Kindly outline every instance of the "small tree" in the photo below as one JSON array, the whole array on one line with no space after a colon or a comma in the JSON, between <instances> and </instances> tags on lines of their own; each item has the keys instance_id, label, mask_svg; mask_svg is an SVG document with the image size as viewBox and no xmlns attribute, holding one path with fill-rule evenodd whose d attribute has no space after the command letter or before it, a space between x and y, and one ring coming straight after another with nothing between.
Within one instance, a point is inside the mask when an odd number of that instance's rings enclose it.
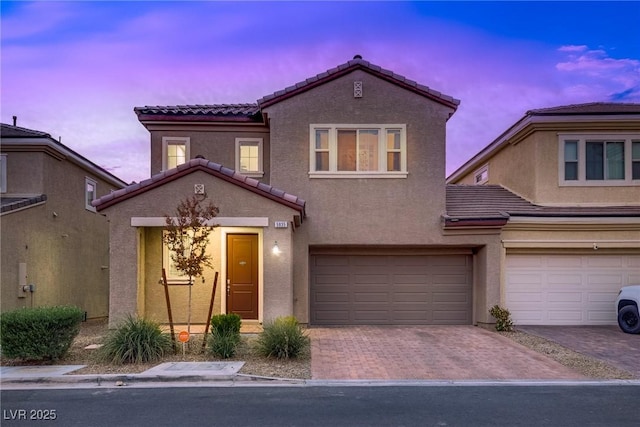
<instances>
[{"instance_id":1,"label":"small tree","mask_svg":"<svg viewBox=\"0 0 640 427\"><path fill-rule=\"evenodd\" d=\"M202 198L194 195L180 202L176 209L176 216L165 215L166 223L166 231L163 235L163 241L170 251L170 256L176 269L188 277L189 282L188 303L188 329L190 333L192 292L193 279L202 275L205 267L211 267L211 256L206 253L208 238L211 229L219 225L207 223L219 214L219 209L210 202L205 206L201 206Z\"/></svg>"}]
</instances>

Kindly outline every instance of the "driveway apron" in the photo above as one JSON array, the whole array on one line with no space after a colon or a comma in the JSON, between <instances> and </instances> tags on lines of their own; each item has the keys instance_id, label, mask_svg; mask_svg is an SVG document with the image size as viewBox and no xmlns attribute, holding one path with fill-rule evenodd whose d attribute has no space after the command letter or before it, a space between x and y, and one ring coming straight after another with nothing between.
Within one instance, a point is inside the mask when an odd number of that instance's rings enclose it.
<instances>
[{"instance_id":1,"label":"driveway apron","mask_svg":"<svg viewBox=\"0 0 640 427\"><path fill-rule=\"evenodd\" d=\"M472 326L350 326L346 327L313 327L308 330L311 341L312 365L312 378L320 380L526 380L578 380L587 378L580 374L539 353L535 352L496 333Z\"/></svg>"}]
</instances>

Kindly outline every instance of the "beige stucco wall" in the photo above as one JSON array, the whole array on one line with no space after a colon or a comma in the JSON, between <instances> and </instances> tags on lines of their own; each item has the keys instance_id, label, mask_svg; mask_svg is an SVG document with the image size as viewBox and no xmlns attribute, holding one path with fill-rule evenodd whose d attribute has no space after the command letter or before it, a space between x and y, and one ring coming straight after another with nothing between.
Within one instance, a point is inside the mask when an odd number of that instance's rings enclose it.
<instances>
[{"instance_id":1,"label":"beige stucco wall","mask_svg":"<svg viewBox=\"0 0 640 427\"><path fill-rule=\"evenodd\" d=\"M536 131L514 145L508 145L497 153L488 161L479 165L489 164L489 179L488 184L499 184L534 203L544 205L617 205L640 204L640 185L607 186L559 186L559 140L557 131ZM476 168L455 182L459 184L472 184Z\"/></svg>"},{"instance_id":2,"label":"beige stucco wall","mask_svg":"<svg viewBox=\"0 0 640 427\"><path fill-rule=\"evenodd\" d=\"M235 145L236 138L261 138L263 142L263 166L265 174L261 180L269 183L270 159L268 155L270 148L269 130L265 127L252 125L248 127L212 125L187 125L181 122L177 131L174 126L165 124L161 125L149 125L151 136L151 176L162 171L162 137L190 137L190 157L195 158L200 155L207 159L235 170Z\"/></svg>"},{"instance_id":3,"label":"beige stucco wall","mask_svg":"<svg viewBox=\"0 0 640 427\"><path fill-rule=\"evenodd\" d=\"M310 244L424 244L441 242L439 218L445 211L445 155L446 119L453 110L359 70L266 108L271 128L271 158L278 161L278 166L271 171L271 184L310 201L307 211L308 223L306 228ZM407 140L407 163L408 177L399 179L309 178L310 124L406 124ZM353 81L363 81L363 98L353 98Z\"/></svg>"},{"instance_id":4,"label":"beige stucco wall","mask_svg":"<svg viewBox=\"0 0 640 427\"><path fill-rule=\"evenodd\" d=\"M105 195L114 188L103 180L66 160L60 160L42 152L22 153L9 151L7 161L8 175L8 194L14 193L47 194L47 201L42 205L3 215L0 219L2 250L1 271L2 311L23 307L73 304L87 312L89 318L107 317L108 313L109 248L108 227L105 217L85 209L85 176L96 180L98 195ZM23 298L18 298L19 263L26 263L28 282L36 285L36 291Z\"/></svg>"},{"instance_id":5,"label":"beige stucco wall","mask_svg":"<svg viewBox=\"0 0 640 427\"><path fill-rule=\"evenodd\" d=\"M261 295L260 320L267 321L279 316L292 314L293 308L293 274L291 262L294 233L291 227L284 229L274 229L274 221L291 221L297 211L232 184L216 178L205 172L197 171L103 210L110 222L111 234L111 302L110 325L115 326L126 314L137 314L162 321L166 319L166 305L162 287L157 283L161 273L161 253L160 228L144 226L143 231L131 225L131 217L162 217L172 212L180 201L192 194L194 184L205 184L208 199L220 209L219 218L264 217L269 218L269 227L223 227L215 229L210 241L214 267L205 273L205 285L199 278L193 288L193 300L198 306L193 305L192 323L202 323L209 306L214 269L220 272L216 311L220 313L222 294L226 277L226 267L222 259L224 232L255 232L261 236L262 257L259 261L262 265L262 281L259 285ZM186 287L173 286L171 300L175 323L185 320ZM271 247L276 240L282 252L278 257L271 253ZM144 260L138 267L136 259Z\"/></svg>"}]
</instances>

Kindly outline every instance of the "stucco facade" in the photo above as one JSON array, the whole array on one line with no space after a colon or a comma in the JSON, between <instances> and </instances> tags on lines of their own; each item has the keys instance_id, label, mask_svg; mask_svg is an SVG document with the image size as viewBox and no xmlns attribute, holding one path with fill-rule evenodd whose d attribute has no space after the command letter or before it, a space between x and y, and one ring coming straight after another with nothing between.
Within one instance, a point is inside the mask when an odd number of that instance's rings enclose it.
<instances>
[{"instance_id":1,"label":"stucco facade","mask_svg":"<svg viewBox=\"0 0 640 427\"><path fill-rule=\"evenodd\" d=\"M261 288L260 322L291 313L302 322L409 324L492 323L489 310L495 303L513 307L521 323L610 324L607 305L615 286L640 278L640 243L640 185L629 171L624 181L583 186L580 182L564 182L561 146L565 137L604 135L624 138L629 147L640 141L637 106L595 105L534 110L445 180L446 124L460 101L358 58L248 104L136 107L137 118L150 131L152 178L136 187L101 200L97 205L111 220L111 240L126 250L111 255L119 264L112 271L112 320L133 311L163 320L163 301L157 283L161 264L160 223L150 225L141 219L161 216L200 180L206 183L208 197L221 205L221 215L234 226L255 230L260 239ZM261 175L245 186L203 170L183 175L182 171L208 164L227 166L227 176L240 177L238 143L241 139L260 140ZM378 139L380 154L369 169L370 152L363 149L351 170L339 164L347 158L339 139L340 132L389 137L388 128L400 136L397 141ZM166 137L187 141L189 149L185 168L165 169ZM224 241L215 237L210 249L224 284L226 247ZM279 195L274 200L254 191L262 185ZM207 298L212 272L206 273L201 298ZM224 291L216 301L216 312L226 312ZM282 254L272 258L268 248L277 240ZM264 226L241 224L249 218L262 218ZM279 197L304 203L283 206ZM610 284L598 289L599 274ZM276 228L276 221L290 223L287 229ZM485 167L486 174L477 179L477 172ZM626 171L634 165L627 158Z\"/></svg>"},{"instance_id":2,"label":"stucco facade","mask_svg":"<svg viewBox=\"0 0 640 427\"><path fill-rule=\"evenodd\" d=\"M640 178L632 167L635 157L632 149L640 138L640 107L636 104L617 104L595 103L536 110L532 111L448 178L448 184L472 186L478 183L480 170L488 174L481 185L504 187L532 204L529 208L513 208L500 232L501 255L500 288L500 303L511 310L517 324L615 324L615 313L611 306L620 287L640 282ZM581 141L603 144L613 141L624 147L618 159L623 166L624 175L617 179L597 179L585 180L584 145L578 145L577 176L565 180L564 168L566 159L563 148L566 141Z\"/></svg>"},{"instance_id":3,"label":"stucco facade","mask_svg":"<svg viewBox=\"0 0 640 427\"><path fill-rule=\"evenodd\" d=\"M109 279L109 238L107 221L105 217L86 207L86 183L88 178L95 186L95 196L99 197L125 186L123 182L57 142L47 134L2 124L2 153L6 160L6 190L2 195L1 235L2 249L1 289L2 311L23 307L63 305L75 305L85 311L88 318L108 317ZM34 285L33 291L21 292L20 284Z\"/></svg>"}]
</instances>

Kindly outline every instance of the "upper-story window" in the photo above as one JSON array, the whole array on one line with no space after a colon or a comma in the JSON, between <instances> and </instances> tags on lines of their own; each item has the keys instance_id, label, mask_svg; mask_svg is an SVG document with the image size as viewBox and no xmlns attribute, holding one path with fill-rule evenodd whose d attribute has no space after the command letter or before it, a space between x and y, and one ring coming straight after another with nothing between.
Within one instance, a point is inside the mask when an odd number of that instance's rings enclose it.
<instances>
[{"instance_id":1,"label":"upper-story window","mask_svg":"<svg viewBox=\"0 0 640 427\"><path fill-rule=\"evenodd\" d=\"M406 126L398 124L388 125L355 125L313 124L310 128L310 176L317 178L321 177L340 178L350 177L361 178L365 177L378 178L402 178L407 176L406 139Z\"/></svg>"},{"instance_id":2,"label":"upper-story window","mask_svg":"<svg viewBox=\"0 0 640 427\"><path fill-rule=\"evenodd\" d=\"M7 155L5 154L1 154L0 157L0 193L5 193L7 190Z\"/></svg>"},{"instance_id":3,"label":"upper-story window","mask_svg":"<svg viewBox=\"0 0 640 427\"><path fill-rule=\"evenodd\" d=\"M97 185L96 181L88 177L85 177L85 209L95 212L96 208L92 206L92 202L96 199L97 195Z\"/></svg>"},{"instance_id":4,"label":"upper-story window","mask_svg":"<svg viewBox=\"0 0 640 427\"><path fill-rule=\"evenodd\" d=\"M626 135L622 134L612 135L565 135L560 135L559 144L559 179L560 185L568 186L575 185L598 186L610 186L638 184L640 179L640 135Z\"/></svg>"},{"instance_id":5,"label":"upper-story window","mask_svg":"<svg viewBox=\"0 0 640 427\"><path fill-rule=\"evenodd\" d=\"M263 164L263 142L262 138L236 138L236 170L245 175L252 177L261 177L264 175Z\"/></svg>"},{"instance_id":6,"label":"upper-story window","mask_svg":"<svg viewBox=\"0 0 640 427\"><path fill-rule=\"evenodd\" d=\"M162 137L162 152L163 170L166 170L174 168L181 164L185 163L190 157L190 137Z\"/></svg>"},{"instance_id":7,"label":"upper-story window","mask_svg":"<svg viewBox=\"0 0 640 427\"><path fill-rule=\"evenodd\" d=\"M486 164L474 172L474 185L481 185L487 183L489 178L489 168L488 164Z\"/></svg>"}]
</instances>

